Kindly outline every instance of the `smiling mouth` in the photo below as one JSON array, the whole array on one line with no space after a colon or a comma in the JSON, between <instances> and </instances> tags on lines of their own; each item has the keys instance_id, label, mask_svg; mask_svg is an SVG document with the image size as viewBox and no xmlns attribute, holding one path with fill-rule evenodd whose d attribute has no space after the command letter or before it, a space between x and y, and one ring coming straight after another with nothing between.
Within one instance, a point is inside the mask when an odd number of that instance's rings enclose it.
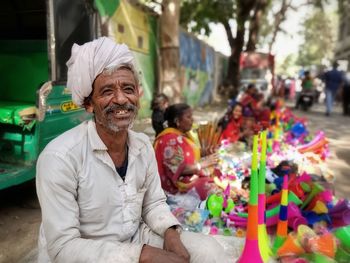
<instances>
[{"instance_id":1,"label":"smiling mouth","mask_svg":"<svg viewBox=\"0 0 350 263\"><path fill-rule=\"evenodd\" d=\"M124 115L129 113L129 110L117 110L113 112L117 115Z\"/></svg>"},{"instance_id":2,"label":"smiling mouth","mask_svg":"<svg viewBox=\"0 0 350 263\"><path fill-rule=\"evenodd\" d=\"M113 111L109 113L110 115L111 116L112 116L119 119L129 119L133 113L133 111L129 110L123 110L120 109Z\"/></svg>"}]
</instances>

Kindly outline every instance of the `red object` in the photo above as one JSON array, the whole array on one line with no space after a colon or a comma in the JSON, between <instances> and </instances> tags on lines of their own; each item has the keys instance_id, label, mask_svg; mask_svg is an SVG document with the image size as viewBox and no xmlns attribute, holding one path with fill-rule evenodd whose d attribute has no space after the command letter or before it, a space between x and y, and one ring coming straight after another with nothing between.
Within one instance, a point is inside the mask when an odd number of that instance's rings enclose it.
<instances>
[{"instance_id":1,"label":"red object","mask_svg":"<svg viewBox=\"0 0 350 263\"><path fill-rule=\"evenodd\" d=\"M242 118L237 119L239 120L234 120L232 117L231 119L224 130L222 132L220 139L221 140L225 139L233 143L239 140L240 136L240 129L242 125Z\"/></svg>"},{"instance_id":2,"label":"red object","mask_svg":"<svg viewBox=\"0 0 350 263\"><path fill-rule=\"evenodd\" d=\"M187 136L176 129L168 128L158 135L158 136L154 146L162 188L166 191L172 194L179 192L186 192L193 188L195 188L199 195L201 200L205 200L210 190L211 190L212 178L199 176L193 177L194 175L183 174L186 165L192 165L198 162L200 158L199 149L189 136L188 138Z\"/></svg>"},{"instance_id":3,"label":"red object","mask_svg":"<svg viewBox=\"0 0 350 263\"><path fill-rule=\"evenodd\" d=\"M264 123L268 123L270 119L271 113L270 109L266 108L262 108L264 109L258 110L255 112L256 120L261 123L264 122ZM264 129L266 129L265 126ZM269 127L268 125L267 128Z\"/></svg>"},{"instance_id":4,"label":"red object","mask_svg":"<svg viewBox=\"0 0 350 263\"><path fill-rule=\"evenodd\" d=\"M271 84L273 88L273 90L275 89L275 85L274 81L275 77L275 73L274 69L275 65L275 56L271 54L259 52L242 52L240 58L240 69L242 70L246 68L261 69L269 69L272 75L271 82Z\"/></svg>"},{"instance_id":5,"label":"red object","mask_svg":"<svg viewBox=\"0 0 350 263\"><path fill-rule=\"evenodd\" d=\"M257 135L261 130L261 125L257 124L254 124L253 129L255 135Z\"/></svg>"}]
</instances>

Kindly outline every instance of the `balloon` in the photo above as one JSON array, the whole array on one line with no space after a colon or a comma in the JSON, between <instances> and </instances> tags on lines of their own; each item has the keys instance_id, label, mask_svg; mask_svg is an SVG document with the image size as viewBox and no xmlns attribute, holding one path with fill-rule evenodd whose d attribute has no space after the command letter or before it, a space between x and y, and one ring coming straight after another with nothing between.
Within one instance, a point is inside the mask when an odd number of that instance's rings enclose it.
<instances>
[{"instance_id":1,"label":"balloon","mask_svg":"<svg viewBox=\"0 0 350 263\"><path fill-rule=\"evenodd\" d=\"M213 217L220 217L223 207L223 201L224 201L222 196L218 196L218 195L213 194L209 196L207 203L208 209L210 213Z\"/></svg>"},{"instance_id":2,"label":"balloon","mask_svg":"<svg viewBox=\"0 0 350 263\"><path fill-rule=\"evenodd\" d=\"M305 124L303 124L299 122L296 123L292 126L291 131L294 136L295 137L299 137L304 134L306 133L306 129L304 125Z\"/></svg>"},{"instance_id":3,"label":"balloon","mask_svg":"<svg viewBox=\"0 0 350 263\"><path fill-rule=\"evenodd\" d=\"M233 210L235 206L235 205L232 199L228 199L227 202L227 206L224 211L226 212L224 213L230 213L232 209Z\"/></svg>"}]
</instances>

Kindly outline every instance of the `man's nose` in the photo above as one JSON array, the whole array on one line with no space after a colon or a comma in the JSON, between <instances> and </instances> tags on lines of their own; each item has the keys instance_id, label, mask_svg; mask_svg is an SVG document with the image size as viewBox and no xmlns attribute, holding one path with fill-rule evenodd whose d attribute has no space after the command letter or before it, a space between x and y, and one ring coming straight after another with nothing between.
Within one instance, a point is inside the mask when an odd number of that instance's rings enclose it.
<instances>
[{"instance_id":1,"label":"man's nose","mask_svg":"<svg viewBox=\"0 0 350 263\"><path fill-rule=\"evenodd\" d=\"M115 104L123 104L127 103L128 100L124 92L119 88L117 88L114 92L112 100Z\"/></svg>"}]
</instances>

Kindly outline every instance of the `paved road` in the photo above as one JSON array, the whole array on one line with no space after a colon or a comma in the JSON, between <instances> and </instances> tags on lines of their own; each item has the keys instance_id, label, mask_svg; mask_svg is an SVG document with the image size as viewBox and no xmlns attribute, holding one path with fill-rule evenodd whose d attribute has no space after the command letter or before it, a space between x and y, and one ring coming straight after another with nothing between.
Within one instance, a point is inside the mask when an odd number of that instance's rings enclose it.
<instances>
[{"instance_id":1,"label":"paved road","mask_svg":"<svg viewBox=\"0 0 350 263\"><path fill-rule=\"evenodd\" d=\"M5 190L0 192L0 263L30 263L35 262L37 237L41 214L38 202L36 196L34 185L32 181L31 183ZM328 162L336 177L335 185L337 196L350 198L350 117L345 117L341 115L339 107L332 117L328 117L324 116L322 105L316 105L311 112L306 113L298 111L294 112L300 116L306 116L309 121L309 127L312 132L319 130L324 130L330 142L331 155ZM208 107L196 109L194 116L196 121L211 120L220 117L224 110L224 106L212 105ZM153 139L154 133L150 125L150 119L144 119L136 122L134 126L134 130L146 132Z\"/></svg>"}]
</instances>

